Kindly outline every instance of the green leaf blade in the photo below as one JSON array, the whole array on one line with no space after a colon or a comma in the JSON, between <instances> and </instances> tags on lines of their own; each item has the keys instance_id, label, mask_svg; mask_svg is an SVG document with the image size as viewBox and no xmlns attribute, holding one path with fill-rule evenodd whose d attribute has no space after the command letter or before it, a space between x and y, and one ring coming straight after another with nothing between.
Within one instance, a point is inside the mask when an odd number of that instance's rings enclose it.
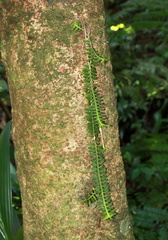
<instances>
[{"instance_id":1,"label":"green leaf blade","mask_svg":"<svg viewBox=\"0 0 168 240\"><path fill-rule=\"evenodd\" d=\"M12 225L13 213L12 204L11 189L10 170L10 147L9 149L10 130L11 122L8 122L4 129L3 130L0 137L0 199L1 197L0 206L0 211L3 224L7 235L9 239L12 237Z\"/></svg>"}]
</instances>

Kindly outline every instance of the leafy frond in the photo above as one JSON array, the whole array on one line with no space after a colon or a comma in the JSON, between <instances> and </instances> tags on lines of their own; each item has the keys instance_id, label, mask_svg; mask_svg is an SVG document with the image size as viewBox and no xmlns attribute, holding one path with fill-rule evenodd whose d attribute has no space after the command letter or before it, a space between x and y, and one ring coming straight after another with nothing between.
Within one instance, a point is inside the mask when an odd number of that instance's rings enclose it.
<instances>
[{"instance_id":1,"label":"leafy frond","mask_svg":"<svg viewBox=\"0 0 168 240\"><path fill-rule=\"evenodd\" d=\"M97 201L97 206L98 206L104 220L111 219L116 213L113 212L113 208L110 195L110 190L106 174L106 169L104 165L105 160L104 153L104 143L102 137L102 132L101 127L107 127L106 121L107 119L105 113L105 109L103 99L98 88L98 86L95 82L97 79L97 72L96 68L99 63L104 63L108 59L101 57L93 47L91 39L87 38L88 39L84 40L86 47L86 51L85 53L87 57L86 64L83 69L84 86L85 94L87 102L87 106L85 110L86 115L87 125L89 135L92 139L92 141L89 145L88 150L90 154L90 160L92 168L92 177L94 185L92 191L86 198L83 202L87 204L88 206ZM72 30L82 30L82 29L78 21L76 20L73 26Z\"/></svg>"},{"instance_id":2,"label":"leafy frond","mask_svg":"<svg viewBox=\"0 0 168 240\"><path fill-rule=\"evenodd\" d=\"M83 30L81 25L80 25L78 20L75 20L73 26L72 25L72 30L78 31L79 30Z\"/></svg>"},{"instance_id":3,"label":"leafy frond","mask_svg":"<svg viewBox=\"0 0 168 240\"><path fill-rule=\"evenodd\" d=\"M109 186L106 175L106 169L103 163L105 162L105 160L103 152L104 150L102 146L97 144L96 139L94 142L90 143L89 150L91 158L92 172L93 183L94 183L96 195L98 199L98 206L102 213L103 217L104 220L108 219L114 216L116 214L111 210L113 209L110 195L110 191Z\"/></svg>"},{"instance_id":4,"label":"leafy frond","mask_svg":"<svg viewBox=\"0 0 168 240\"><path fill-rule=\"evenodd\" d=\"M135 230L135 232L141 233L142 236L141 239L155 239L166 240L168 235L168 211L164 209L162 209L151 207L145 207L142 209L134 208L133 211L133 222L136 223ZM138 228L142 229L141 230L141 232L138 231ZM145 230L146 228L146 232Z\"/></svg>"},{"instance_id":5,"label":"leafy frond","mask_svg":"<svg viewBox=\"0 0 168 240\"><path fill-rule=\"evenodd\" d=\"M156 224L158 224L160 222L168 222L168 211L163 209L151 207L144 207L143 209L139 209L137 208L133 210L133 218L136 219L137 224L140 226L147 227L145 228L150 228Z\"/></svg>"},{"instance_id":6,"label":"leafy frond","mask_svg":"<svg viewBox=\"0 0 168 240\"><path fill-rule=\"evenodd\" d=\"M98 198L97 200L97 196L94 188L93 188L91 193L89 194L88 195L84 201L81 202L88 204L86 205L89 206L95 202L97 202Z\"/></svg>"},{"instance_id":7,"label":"leafy frond","mask_svg":"<svg viewBox=\"0 0 168 240\"><path fill-rule=\"evenodd\" d=\"M100 63L104 63L107 59L102 57L96 52L92 46L90 38L89 40L85 40L86 45L87 65L84 66L83 73L85 90L87 102L87 108L85 109L89 136L94 139L89 145L88 149L89 149L91 165L92 167L92 177L94 185L94 191L86 198L85 202L89 205L93 202L97 201L97 204L100 210L104 220L112 218L116 214L112 211L113 209L110 194L110 190L107 179L106 174L106 169L104 165L105 160L104 155L104 149L100 143L101 141L99 137L100 133L100 129L107 126L106 121L105 109L103 99L99 91L95 82L97 79L97 75L96 66Z\"/></svg>"},{"instance_id":8,"label":"leafy frond","mask_svg":"<svg viewBox=\"0 0 168 240\"><path fill-rule=\"evenodd\" d=\"M92 62L93 65L95 65L99 63L99 62L102 63L107 61L108 59L103 57L98 54L94 48L93 48L91 39L87 39L89 40L84 40L84 41L86 44L87 49L86 47L86 53L88 57L88 60Z\"/></svg>"},{"instance_id":9,"label":"leafy frond","mask_svg":"<svg viewBox=\"0 0 168 240\"><path fill-rule=\"evenodd\" d=\"M86 53L88 58L87 59L88 65L85 65L85 69L84 67L83 72L85 86L86 98L88 102L87 114L91 114L95 122L95 125L102 126L100 127L107 126L104 121L106 120L105 111L103 100L101 96L100 97L100 92L97 88L97 86L94 82L97 78L97 74L96 67L95 67L99 61L100 62L104 61L105 58L99 56L92 48L88 41L89 40L84 41L87 43L87 51Z\"/></svg>"}]
</instances>

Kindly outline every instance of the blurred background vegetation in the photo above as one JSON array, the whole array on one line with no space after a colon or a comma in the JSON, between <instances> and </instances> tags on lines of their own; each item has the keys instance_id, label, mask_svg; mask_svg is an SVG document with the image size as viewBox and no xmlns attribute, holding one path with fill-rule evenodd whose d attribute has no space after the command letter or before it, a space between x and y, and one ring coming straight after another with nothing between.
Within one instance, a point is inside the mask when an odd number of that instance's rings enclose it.
<instances>
[{"instance_id":1,"label":"blurred background vegetation","mask_svg":"<svg viewBox=\"0 0 168 240\"><path fill-rule=\"evenodd\" d=\"M140 0L105 0L106 14L106 22L113 68L113 73L115 77L115 91L118 102L118 109L121 147L127 178L127 194L130 211L133 218L134 229L134 233L137 240L167 240L168 232L168 110L168 33L168 0ZM9 93L5 71L3 63L0 63L0 131L11 118ZM11 141L10 146L11 164L10 170L12 182L12 204L21 220L21 201L19 187L15 171L16 165L13 146Z\"/></svg>"},{"instance_id":2,"label":"blurred background vegetation","mask_svg":"<svg viewBox=\"0 0 168 240\"><path fill-rule=\"evenodd\" d=\"M133 217L134 231L137 240L143 240L147 239L154 240L166 240L168 235L168 109L168 25L168 1L164 0L140 0L118 0L114 1L106 1L107 15L106 20L109 37L109 42L112 59L113 71L115 78L115 90L118 101L118 110L121 148L124 161L127 178L127 193L130 210Z\"/></svg>"}]
</instances>

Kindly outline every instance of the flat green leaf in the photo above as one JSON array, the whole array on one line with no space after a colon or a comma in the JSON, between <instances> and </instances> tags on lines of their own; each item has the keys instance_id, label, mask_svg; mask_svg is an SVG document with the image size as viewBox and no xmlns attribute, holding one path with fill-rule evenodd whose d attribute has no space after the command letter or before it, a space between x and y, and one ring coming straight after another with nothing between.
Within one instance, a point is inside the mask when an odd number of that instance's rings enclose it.
<instances>
[{"instance_id":1,"label":"flat green leaf","mask_svg":"<svg viewBox=\"0 0 168 240\"><path fill-rule=\"evenodd\" d=\"M12 240L23 240L23 226L21 226L18 230L15 236Z\"/></svg>"},{"instance_id":2,"label":"flat green leaf","mask_svg":"<svg viewBox=\"0 0 168 240\"><path fill-rule=\"evenodd\" d=\"M3 130L0 137L0 211L2 220L8 239L11 239L12 235L12 224L13 214L12 203L11 190L10 171L10 149L9 145L10 135L10 130L11 122L8 122L4 129Z\"/></svg>"},{"instance_id":3,"label":"flat green leaf","mask_svg":"<svg viewBox=\"0 0 168 240\"><path fill-rule=\"evenodd\" d=\"M3 240L8 240L8 238L6 234L5 228L1 218L1 214L0 217L0 239Z\"/></svg>"},{"instance_id":4,"label":"flat green leaf","mask_svg":"<svg viewBox=\"0 0 168 240\"><path fill-rule=\"evenodd\" d=\"M19 226L19 223L18 218L13 209L12 204L12 188L11 184L10 167L10 133L11 121L6 124L0 136L0 236L2 236L2 239L9 240L13 239L13 237L17 230Z\"/></svg>"}]
</instances>

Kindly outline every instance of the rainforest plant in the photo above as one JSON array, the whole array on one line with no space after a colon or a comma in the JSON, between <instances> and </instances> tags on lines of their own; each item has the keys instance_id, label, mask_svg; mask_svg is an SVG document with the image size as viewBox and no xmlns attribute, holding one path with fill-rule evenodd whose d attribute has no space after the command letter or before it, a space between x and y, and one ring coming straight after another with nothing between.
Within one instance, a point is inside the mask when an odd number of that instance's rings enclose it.
<instances>
[{"instance_id":1,"label":"rainforest plant","mask_svg":"<svg viewBox=\"0 0 168 240\"><path fill-rule=\"evenodd\" d=\"M12 205L12 190L11 173L10 171L12 167L10 165L10 134L10 130L11 122L8 122L4 128L0 136L0 239L3 240L22 240L23 236L22 227L20 227L20 225L18 217Z\"/></svg>"},{"instance_id":2,"label":"rainforest plant","mask_svg":"<svg viewBox=\"0 0 168 240\"><path fill-rule=\"evenodd\" d=\"M108 126L106 123L107 120L105 114L105 110L102 96L101 96L99 91L95 82L97 79L97 74L96 67L99 63L107 60L97 54L92 45L91 39L85 40L86 47L87 63L83 69L84 83L87 102L86 115L89 136L90 136L92 140L89 144L89 150L92 169L92 176L94 187L92 194L90 194L86 200L88 204L94 200L97 201L98 206L100 210L104 220L112 218L116 214L113 212L113 208L110 195L110 190L106 174L106 169L104 165L105 159L104 154L105 148L105 144L103 140L103 133L102 128Z\"/></svg>"},{"instance_id":3,"label":"rainforest plant","mask_svg":"<svg viewBox=\"0 0 168 240\"><path fill-rule=\"evenodd\" d=\"M87 102L87 106L85 110L86 114L88 134L91 139L88 149L90 154L90 158L92 169L92 174L93 188L92 192L86 197L85 201L89 207L90 203L96 202L104 220L111 219L115 214L113 208L110 194L110 190L106 174L106 169L104 165L105 159L104 154L105 148L105 144L103 138L103 134L102 127L108 127L107 122L106 124L107 119L105 115L105 111L103 99L101 95L97 85L95 81L97 80L97 72L96 67L101 63L102 63L108 60L102 57L97 53L93 47L91 38L88 36L84 36L87 38L84 40L86 48L86 64L83 70L84 86L85 94ZM82 28L77 20L76 20L73 27L73 30L82 30Z\"/></svg>"},{"instance_id":4,"label":"rainforest plant","mask_svg":"<svg viewBox=\"0 0 168 240\"><path fill-rule=\"evenodd\" d=\"M109 42L111 51L113 66L113 72L115 76L115 89L118 100L119 126L120 131L121 147L127 175L127 188L128 202L133 216L135 235L137 240L152 239L150 240L161 239L159 240L167 239L168 231L166 214L164 214L160 220L160 214L167 211L167 192L168 170L167 165L168 153L167 149L168 141L167 134L168 130L167 109L168 105L167 96L168 57L167 44L168 44L167 31L168 14L167 10L168 2L156 0L144 1L130 0L126 1L118 0L111 3L107 15L107 22L109 37Z\"/></svg>"}]
</instances>

